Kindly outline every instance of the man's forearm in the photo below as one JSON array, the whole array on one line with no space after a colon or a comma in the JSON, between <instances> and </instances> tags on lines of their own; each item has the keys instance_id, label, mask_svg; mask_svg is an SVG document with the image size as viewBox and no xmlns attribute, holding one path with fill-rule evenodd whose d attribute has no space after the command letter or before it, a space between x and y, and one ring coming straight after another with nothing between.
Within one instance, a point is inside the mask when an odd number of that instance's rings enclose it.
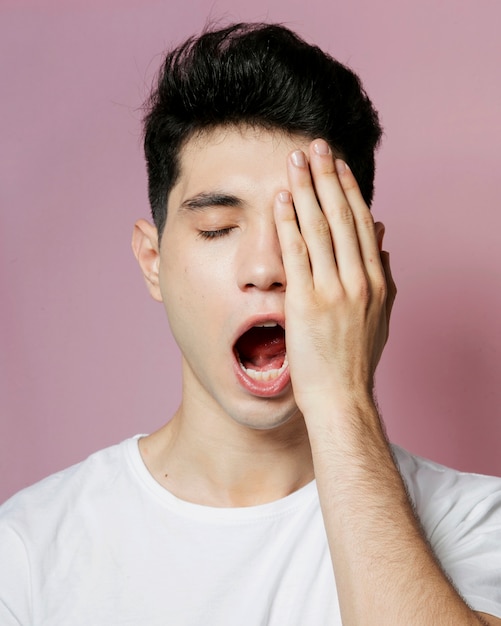
<instances>
[{"instance_id":1,"label":"man's forearm","mask_svg":"<svg viewBox=\"0 0 501 626\"><path fill-rule=\"evenodd\" d=\"M344 626L379 625L453 626L486 624L465 604L441 568L422 531L393 458L376 409L370 398L339 407L325 404L318 410L314 420L307 420L320 498L332 558ZM330 415L318 416L321 409Z\"/></svg>"}]
</instances>

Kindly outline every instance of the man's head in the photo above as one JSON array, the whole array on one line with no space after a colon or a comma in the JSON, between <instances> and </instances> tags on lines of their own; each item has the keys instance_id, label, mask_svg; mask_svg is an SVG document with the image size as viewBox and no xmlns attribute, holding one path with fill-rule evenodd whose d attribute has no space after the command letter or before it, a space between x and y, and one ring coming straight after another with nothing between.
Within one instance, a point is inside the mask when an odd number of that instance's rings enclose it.
<instances>
[{"instance_id":1,"label":"man's head","mask_svg":"<svg viewBox=\"0 0 501 626\"><path fill-rule=\"evenodd\" d=\"M198 133L219 127L248 126L309 138L322 137L327 140L334 152L346 160L355 174L366 201L370 206L374 188L374 152L382 135L377 114L356 75L317 47L309 45L283 26L260 24L238 24L220 30L206 31L199 37L190 39L167 55L157 85L149 101L145 122L145 151L148 169L150 202L154 221L160 237L165 224L168 196L180 173L180 152L188 140Z\"/></svg>"}]
</instances>

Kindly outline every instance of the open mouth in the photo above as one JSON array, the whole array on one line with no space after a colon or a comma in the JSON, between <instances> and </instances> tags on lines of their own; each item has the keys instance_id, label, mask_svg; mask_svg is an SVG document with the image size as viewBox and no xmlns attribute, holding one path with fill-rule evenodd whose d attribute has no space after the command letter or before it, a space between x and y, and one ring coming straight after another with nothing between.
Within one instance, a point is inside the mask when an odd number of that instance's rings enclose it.
<instances>
[{"instance_id":1,"label":"open mouth","mask_svg":"<svg viewBox=\"0 0 501 626\"><path fill-rule=\"evenodd\" d=\"M285 338L285 329L276 322L271 321L254 326L245 332L238 340L235 345L235 352L241 368L252 379L256 381L271 381L277 379L286 370L288 365L286 353Z\"/></svg>"}]
</instances>

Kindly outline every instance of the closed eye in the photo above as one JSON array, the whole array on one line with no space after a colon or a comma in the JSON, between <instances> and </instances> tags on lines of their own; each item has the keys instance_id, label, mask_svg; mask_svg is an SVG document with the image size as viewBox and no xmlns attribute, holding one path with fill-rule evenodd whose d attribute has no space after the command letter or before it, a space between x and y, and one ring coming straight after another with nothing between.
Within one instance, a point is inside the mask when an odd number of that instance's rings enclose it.
<instances>
[{"instance_id":1,"label":"closed eye","mask_svg":"<svg viewBox=\"0 0 501 626\"><path fill-rule=\"evenodd\" d=\"M204 239L212 239L227 236L233 229L233 227L229 227L225 228L212 230L202 230L199 232L199 236Z\"/></svg>"}]
</instances>

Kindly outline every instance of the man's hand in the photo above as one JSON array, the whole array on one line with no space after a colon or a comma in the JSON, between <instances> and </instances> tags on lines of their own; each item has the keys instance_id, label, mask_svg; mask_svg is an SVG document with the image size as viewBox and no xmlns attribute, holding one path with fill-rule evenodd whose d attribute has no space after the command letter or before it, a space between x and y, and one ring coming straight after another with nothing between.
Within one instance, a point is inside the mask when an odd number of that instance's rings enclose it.
<instances>
[{"instance_id":1,"label":"man's hand","mask_svg":"<svg viewBox=\"0 0 501 626\"><path fill-rule=\"evenodd\" d=\"M387 339L390 314L396 291L390 272L388 254L380 252L384 230L382 223L375 224L351 171L343 161L334 159L328 144L322 138L311 142L308 156L298 149L289 156L287 165L291 193L283 192L277 196L275 216L287 280L285 305L287 353L295 399L303 413L310 413L317 403L335 397L341 402L349 396L371 397L375 369Z\"/></svg>"}]
</instances>

